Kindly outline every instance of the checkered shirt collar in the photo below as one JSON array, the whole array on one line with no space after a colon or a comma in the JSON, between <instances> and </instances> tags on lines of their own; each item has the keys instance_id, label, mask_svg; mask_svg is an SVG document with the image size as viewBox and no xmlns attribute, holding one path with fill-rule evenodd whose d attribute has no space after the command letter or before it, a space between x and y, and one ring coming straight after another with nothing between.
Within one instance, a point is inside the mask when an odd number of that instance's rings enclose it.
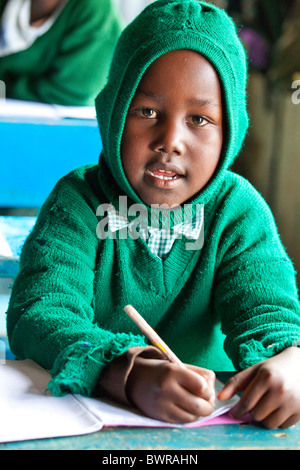
<instances>
[{"instance_id":1,"label":"checkered shirt collar","mask_svg":"<svg viewBox=\"0 0 300 470\"><path fill-rule=\"evenodd\" d=\"M151 252L158 258L163 259L170 251L176 239L184 237L188 239L195 240L199 237L203 225L204 213L204 207L199 205L199 209L197 209L195 215L187 220L176 225L171 229L169 230L143 226L139 226L139 234L146 242ZM133 226L136 231L136 221L129 222L128 218L117 211L111 203L107 209L108 221L108 227L111 232L115 232L128 226L129 236Z\"/></svg>"}]
</instances>

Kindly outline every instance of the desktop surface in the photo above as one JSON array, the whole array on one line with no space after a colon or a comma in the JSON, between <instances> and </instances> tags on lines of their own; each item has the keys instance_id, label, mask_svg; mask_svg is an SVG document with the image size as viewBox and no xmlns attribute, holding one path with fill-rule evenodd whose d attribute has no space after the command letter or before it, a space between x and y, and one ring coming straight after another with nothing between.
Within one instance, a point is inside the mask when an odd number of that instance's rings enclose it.
<instances>
[{"instance_id":1,"label":"desktop surface","mask_svg":"<svg viewBox=\"0 0 300 470\"><path fill-rule=\"evenodd\" d=\"M0 450L130 450L158 451L173 450L300 450L300 424L288 429L267 430L255 424L238 424L216 425L185 429L163 428L105 428L99 432L82 436L46 439L0 444Z\"/></svg>"}]
</instances>

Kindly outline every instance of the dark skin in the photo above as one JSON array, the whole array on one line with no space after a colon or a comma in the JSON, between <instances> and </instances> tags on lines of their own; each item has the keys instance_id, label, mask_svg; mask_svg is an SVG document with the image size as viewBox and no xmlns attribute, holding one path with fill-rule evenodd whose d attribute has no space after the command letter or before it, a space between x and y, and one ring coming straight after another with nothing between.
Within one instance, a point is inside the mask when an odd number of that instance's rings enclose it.
<instances>
[{"instance_id":1,"label":"dark skin","mask_svg":"<svg viewBox=\"0 0 300 470\"><path fill-rule=\"evenodd\" d=\"M185 370L176 364L162 360L148 359L137 357L127 383L127 393L131 401L148 416L152 418L172 423L177 423L192 422L200 416L207 416L211 414L214 408L215 394L214 389L215 375L212 371L199 367L188 365Z\"/></svg>"},{"instance_id":2,"label":"dark skin","mask_svg":"<svg viewBox=\"0 0 300 470\"><path fill-rule=\"evenodd\" d=\"M32 0L31 5L31 18L30 22L31 26L37 26L35 27L42 25L51 15L55 10L62 2L62 0Z\"/></svg>"},{"instance_id":3,"label":"dark skin","mask_svg":"<svg viewBox=\"0 0 300 470\"><path fill-rule=\"evenodd\" d=\"M126 176L134 190L146 204L166 204L171 208L187 201L203 188L213 175L220 159L223 140L223 122L221 89L217 75L211 64L203 57L192 51L181 50L167 53L156 60L146 72L131 103L126 120L122 145L122 162ZM131 401L148 416L173 423L192 422L200 416L207 416L213 411L214 395L214 373L206 369L189 365L184 369L167 361L137 357L127 381L127 394ZM219 400L227 400L239 391L243 394L232 412L239 418L250 411L254 419L268 428L288 427L300 420L300 348L290 347L274 357L257 364L235 375L218 395Z\"/></svg>"},{"instance_id":4,"label":"dark skin","mask_svg":"<svg viewBox=\"0 0 300 470\"><path fill-rule=\"evenodd\" d=\"M146 204L166 204L170 207L174 207L187 201L202 189L214 173L219 161L223 143L222 108L221 90L217 74L208 61L195 52L189 51L174 51L160 57L152 64L143 77L128 111L122 142L122 164L129 182L135 191ZM171 179L161 180L161 175Z\"/></svg>"}]
</instances>

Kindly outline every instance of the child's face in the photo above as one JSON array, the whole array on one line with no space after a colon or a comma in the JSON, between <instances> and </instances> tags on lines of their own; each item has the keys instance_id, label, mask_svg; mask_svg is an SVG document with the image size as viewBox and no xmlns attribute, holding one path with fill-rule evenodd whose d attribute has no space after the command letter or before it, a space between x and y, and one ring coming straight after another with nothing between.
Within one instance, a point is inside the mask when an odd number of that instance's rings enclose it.
<instances>
[{"instance_id":1,"label":"child's face","mask_svg":"<svg viewBox=\"0 0 300 470\"><path fill-rule=\"evenodd\" d=\"M129 108L124 130L121 150L123 167L128 180L135 191L145 204L166 204L170 207L174 207L187 201L202 189L212 177L220 159L223 139L221 87L215 69L204 57L195 52L187 50L179 50L166 53L153 62L144 75Z\"/></svg>"}]
</instances>

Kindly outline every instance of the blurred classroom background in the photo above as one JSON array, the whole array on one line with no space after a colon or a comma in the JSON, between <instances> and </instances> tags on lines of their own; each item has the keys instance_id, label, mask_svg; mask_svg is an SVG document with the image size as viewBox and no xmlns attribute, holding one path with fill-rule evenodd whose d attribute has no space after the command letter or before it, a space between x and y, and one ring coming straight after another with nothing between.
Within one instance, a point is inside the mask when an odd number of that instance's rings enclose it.
<instances>
[{"instance_id":1,"label":"blurred classroom background","mask_svg":"<svg viewBox=\"0 0 300 470\"><path fill-rule=\"evenodd\" d=\"M27 34L17 28L16 17L12 22L13 8L29 23L30 0L0 0L0 22L2 29L0 40L0 300L0 338L5 341L5 312L9 298L10 287L18 270L18 260L22 245L34 223L37 212L58 179L77 166L97 162L102 147L92 103L104 81L115 42L119 33L152 0L45 0L44 4L57 5L49 21L39 21L41 1L31 0L37 5L34 30ZM249 59L248 103L250 118L250 127L243 150L232 169L248 179L266 199L272 210L284 245L296 268L300 273L300 70L300 0L216 0L211 2L227 10L237 24L240 36L247 50ZM90 84L88 97L84 95L84 77L91 74L87 57L94 64L94 56L103 58L102 65L97 68L98 82ZM41 93L34 99L34 91L39 90L36 77L31 77L30 60L46 71ZM3 32L7 24L13 33L5 45ZM57 56L47 53L47 38L51 40L51 51L56 48ZM64 37L64 28L75 33L72 37ZM24 78L17 68L24 64ZM74 86L68 89L73 78ZM8 53L5 47L13 47ZM26 73L28 77L26 89L25 82ZM17 43L18 50L12 50ZM104 11L98 15L100 7ZM20 93L24 90L24 99ZM88 47L88 54L83 50Z\"/></svg>"},{"instance_id":2,"label":"blurred classroom background","mask_svg":"<svg viewBox=\"0 0 300 470\"><path fill-rule=\"evenodd\" d=\"M272 209L282 241L298 272L298 287L300 279L300 136L300 0L228 0L227 5L231 14L240 28L240 36L244 43L248 53L249 61L248 106L250 117L250 128L242 152L232 169L249 180L264 197Z\"/></svg>"}]
</instances>

